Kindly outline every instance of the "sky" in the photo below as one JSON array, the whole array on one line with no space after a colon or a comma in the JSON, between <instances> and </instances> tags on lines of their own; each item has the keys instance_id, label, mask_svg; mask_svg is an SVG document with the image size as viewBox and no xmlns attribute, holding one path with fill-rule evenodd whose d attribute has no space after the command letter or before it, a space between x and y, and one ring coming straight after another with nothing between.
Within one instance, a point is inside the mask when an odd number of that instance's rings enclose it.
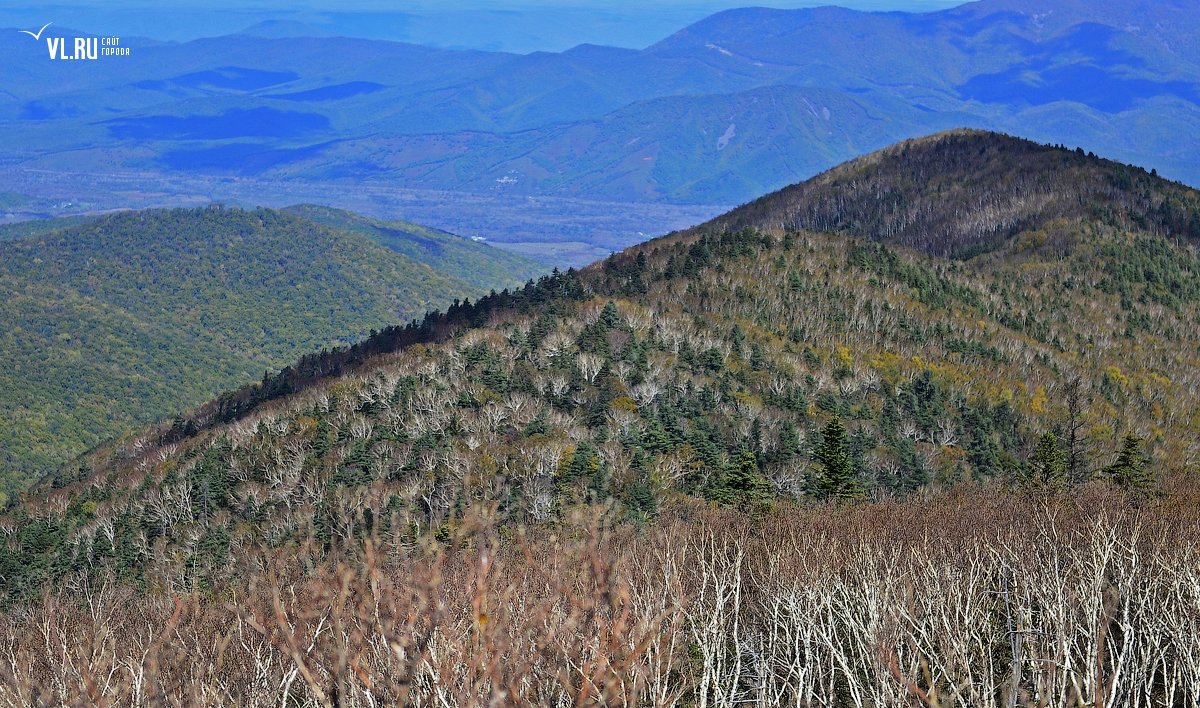
<instances>
[{"instance_id":1,"label":"sky","mask_svg":"<svg viewBox=\"0 0 1200 708\"><path fill-rule=\"evenodd\" d=\"M16 0L0 6L0 26L37 28L46 23L106 35L140 36L163 40L181 41L246 31L277 35L345 35L446 47L518 52L561 51L585 42L641 49L719 10L748 6L795 8L835 4L862 10L932 11L961 4L961 0L678 0L458 0L211 0L201 3L194 0L73 0L36 4Z\"/></svg>"}]
</instances>

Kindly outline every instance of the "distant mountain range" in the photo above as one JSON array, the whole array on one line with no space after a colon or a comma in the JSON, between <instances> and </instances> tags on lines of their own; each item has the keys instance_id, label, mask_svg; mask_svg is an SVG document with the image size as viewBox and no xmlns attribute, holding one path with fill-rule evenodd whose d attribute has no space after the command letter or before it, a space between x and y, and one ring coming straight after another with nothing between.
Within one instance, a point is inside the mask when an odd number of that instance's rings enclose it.
<instances>
[{"instance_id":1,"label":"distant mountain range","mask_svg":"<svg viewBox=\"0 0 1200 708\"><path fill-rule=\"evenodd\" d=\"M0 355L5 363L0 375L0 497L21 489L32 478L131 426L179 413L227 388L248 383L314 349L350 343L384 327L445 307L452 300L520 284L540 271L540 267L513 254L446 233L407 223L386 223L327 208L301 205L284 211L208 208L129 212L88 219L67 219L11 225L0 233Z\"/></svg>"},{"instance_id":2,"label":"distant mountain range","mask_svg":"<svg viewBox=\"0 0 1200 708\"><path fill-rule=\"evenodd\" d=\"M741 9L716 14L640 51L585 45L560 53L513 54L448 50L350 38L235 35L182 43L137 42L132 57L76 64L50 61L34 41L4 43L0 58L9 68L0 98L0 154L6 167L0 188L33 201L11 212L38 211L38 189L28 177L48 171L69 182L75 172L142 174L145 190L156 187L155 175L181 174L342 184L372 183L493 195L569 197L603 201L717 205L740 203L902 138L964 125L997 129L1157 169L1162 175L1200 185L1200 41L1200 16L1191 2L985 0L933 13L868 13L835 8L804 10ZM487 232L498 227L479 219L468 231L502 242L530 237ZM665 224L650 221L637 229L651 233ZM268 35L304 30L279 26Z\"/></svg>"}]
</instances>

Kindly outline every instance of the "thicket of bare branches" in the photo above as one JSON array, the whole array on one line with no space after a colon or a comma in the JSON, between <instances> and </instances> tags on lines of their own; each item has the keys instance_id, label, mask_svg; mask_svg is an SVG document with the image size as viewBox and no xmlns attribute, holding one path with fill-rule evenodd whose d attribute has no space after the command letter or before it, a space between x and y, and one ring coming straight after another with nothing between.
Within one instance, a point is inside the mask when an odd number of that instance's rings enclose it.
<instances>
[{"instance_id":1,"label":"thicket of bare branches","mask_svg":"<svg viewBox=\"0 0 1200 708\"><path fill-rule=\"evenodd\" d=\"M179 595L83 581L46 591L40 603L10 609L0 635L0 702L12 705L64 704L351 705L812 705L1131 706L1194 705L1200 698L1200 492L1190 483L1176 483L1160 501L1132 502L1103 485L1089 485L1070 497L1017 497L985 489L849 509L789 507L755 518L690 504L672 507L650 527L611 522L598 512L549 529L499 530L481 510L448 542L411 544L376 536L324 555L295 548L234 552L235 579L204 592Z\"/></svg>"}]
</instances>

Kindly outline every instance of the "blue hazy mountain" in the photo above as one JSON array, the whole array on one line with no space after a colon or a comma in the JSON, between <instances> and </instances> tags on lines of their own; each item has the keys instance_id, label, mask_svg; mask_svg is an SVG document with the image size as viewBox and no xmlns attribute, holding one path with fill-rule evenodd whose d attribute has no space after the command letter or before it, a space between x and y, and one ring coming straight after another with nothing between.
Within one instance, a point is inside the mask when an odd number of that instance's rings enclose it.
<instances>
[{"instance_id":1,"label":"blue hazy mountain","mask_svg":"<svg viewBox=\"0 0 1200 708\"><path fill-rule=\"evenodd\" d=\"M1200 15L1190 2L988 0L931 13L865 12L831 7L803 10L738 9L715 14L641 50L584 45L557 54L460 51L354 38L234 35L186 42L138 42L130 58L78 63L50 61L31 41L0 45L0 61L10 68L0 96L0 152L10 168L0 188L21 195L21 175L31 170L73 174L118 171L147 176L176 174L351 182L368 179L409 188L683 204L736 204L902 138L958 126L998 129L1044 142L1075 145L1195 184L1200 183L1200 40Z\"/></svg>"},{"instance_id":2,"label":"blue hazy mountain","mask_svg":"<svg viewBox=\"0 0 1200 708\"><path fill-rule=\"evenodd\" d=\"M448 48L464 48L526 53L534 51L562 51L585 42L624 47L645 47L680 28L715 12L738 6L737 0L662 0L652 3L615 0L477 0L381 2L314 0L289 4L241 0L201 3L177 0L157 6L143 1L115 2L108 0L69 0L64 4L23 6L16 0L0 8L0 26L39 26L49 19L64 25L92 28L105 35L148 36L163 40L185 41L240 32L262 37L292 37L339 36L413 43ZM925 11L955 5L954 0L844 0L843 4L860 9ZM821 5L820 0L784 0L771 3L777 7L801 7Z\"/></svg>"}]
</instances>

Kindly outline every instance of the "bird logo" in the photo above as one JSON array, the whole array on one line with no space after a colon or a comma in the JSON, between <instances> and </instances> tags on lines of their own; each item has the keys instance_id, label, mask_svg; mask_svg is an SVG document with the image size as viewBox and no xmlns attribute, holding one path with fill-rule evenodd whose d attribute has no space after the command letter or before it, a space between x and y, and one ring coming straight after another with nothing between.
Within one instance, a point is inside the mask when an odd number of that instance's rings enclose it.
<instances>
[{"instance_id":1,"label":"bird logo","mask_svg":"<svg viewBox=\"0 0 1200 708\"><path fill-rule=\"evenodd\" d=\"M45 29L53 23L47 23L35 34L34 32L27 30L18 30L19 32L27 34L35 39L35 41L40 41L40 38Z\"/></svg>"}]
</instances>

